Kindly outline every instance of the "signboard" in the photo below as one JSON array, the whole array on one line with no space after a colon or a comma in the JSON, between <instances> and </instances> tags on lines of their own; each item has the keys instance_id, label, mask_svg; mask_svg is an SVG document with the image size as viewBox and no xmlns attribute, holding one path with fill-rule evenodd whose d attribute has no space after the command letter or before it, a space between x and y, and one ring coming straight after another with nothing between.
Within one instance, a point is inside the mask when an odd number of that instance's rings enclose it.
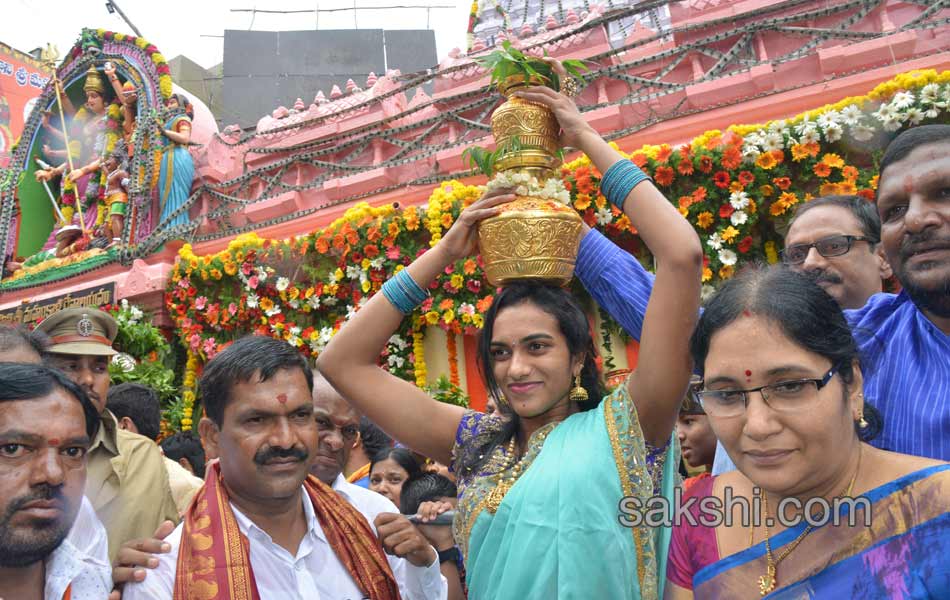
<instances>
[{"instance_id":1,"label":"signboard","mask_svg":"<svg viewBox=\"0 0 950 600\"><path fill-rule=\"evenodd\" d=\"M115 281L95 287L69 293L33 302L28 302L14 308L0 310L0 325L7 325L14 326L26 324L31 326L60 310L68 308L81 307L96 308L108 304L113 304L115 300Z\"/></svg>"},{"instance_id":2,"label":"signboard","mask_svg":"<svg viewBox=\"0 0 950 600\"><path fill-rule=\"evenodd\" d=\"M51 73L41 62L0 42L0 168L7 167L11 156L11 147L23 131L25 119L32 109L34 99L40 95L50 78Z\"/></svg>"}]
</instances>

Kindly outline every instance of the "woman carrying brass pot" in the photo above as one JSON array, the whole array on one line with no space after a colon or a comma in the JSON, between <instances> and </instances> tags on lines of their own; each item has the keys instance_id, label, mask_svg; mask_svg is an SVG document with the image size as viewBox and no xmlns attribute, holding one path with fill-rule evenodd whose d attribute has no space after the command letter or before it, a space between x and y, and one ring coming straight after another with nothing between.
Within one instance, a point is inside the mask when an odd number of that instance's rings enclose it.
<instances>
[{"instance_id":1,"label":"woman carrying brass pot","mask_svg":"<svg viewBox=\"0 0 950 600\"><path fill-rule=\"evenodd\" d=\"M378 368L378 356L403 319L424 299L427 286L447 266L475 253L478 223L501 213L501 206L515 198L508 190L496 190L467 207L438 244L394 277L341 329L318 359L317 367L342 395L386 431L416 451L453 467L461 491L454 529L465 558L471 599L544 598L636 599L661 597L670 529L621 525L620 504L624 497L636 497L643 505L657 493L671 498L679 459L671 436L692 369L687 341L697 319L702 255L697 234L637 167L620 156L586 123L570 98L547 88L528 88L518 93L526 99L550 107L560 123L562 144L582 149L604 174L602 186L609 200L623 210L657 260L656 281L644 320L639 367L615 393L604 397L595 366L595 352L587 318L569 290L527 279L507 285L496 297L487 314L479 342L480 369L501 414L489 416L436 401L420 389Z\"/></svg>"}]
</instances>

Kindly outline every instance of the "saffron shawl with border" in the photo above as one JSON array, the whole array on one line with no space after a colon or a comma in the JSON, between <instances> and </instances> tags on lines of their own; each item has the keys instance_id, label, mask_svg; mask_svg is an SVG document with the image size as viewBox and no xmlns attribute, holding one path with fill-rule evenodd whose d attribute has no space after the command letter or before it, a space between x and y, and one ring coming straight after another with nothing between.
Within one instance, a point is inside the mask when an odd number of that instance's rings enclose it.
<instances>
[{"instance_id":1,"label":"saffron shawl with border","mask_svg":"<svg viewBox=\"0 0 950 600\"><path fill-rule=\"evenodd\" d=\"M174 588L174 600L260 600L251 566L248 540L240 531L237 521L230 507L227 491L222 484L220 466L216 463L211 465L205 483L198 491L185 515ZM318 520L334 552L354 581L367 597L377 600L398 600L398 587L385 555L373 531L362 514L338 496L332 489L310 475L304 485Z\"/></svg>"},{"instance_id":2,"label":"saffron shawl with border","mask_svg":"<svg viewBox=\"0 0 950 600\"><path fill-rule=\"evenodd\" d=\"M938 465L913 472L869 491L861 496L869 501L872 518L870 526L866 526L864 508L859 506L854 512L856 526L850 527L846 517L838 527L828 524L814 529L806 539L808 543L787 556L778 567L778 588L765 597L772 600L871 598L892 600L913 598L950 599L950 465ZM759 598L757 580L766 570L765 545L759 544L700 569L692 578L695 598ZM807 525L803 524L787 529L771 539L772 552L778 554L800 535ZM850 506L842 505L839 510L845 517L850 513Z\"/></svg>"},{"instance_id":3,"label":"saffron shawl with border","mask_svg":"<svg viewBox=\"0 0 950 600\"><path fill-rule=\"evenodd\" d=\"M627 600L660 598L662 593L670 528L626 527L620 522L622 498L636 496L644 506L655 491L670 499L677 479L678 449L674 439L663 451L663 455L650 465L635 409L624 384L595 409L574 414L560 423L552 423L532 434L523 460L529 465L505 497L495 515L485 509L487 497L496 484L495 476L508 462L504 447L495 448L491 459L478 475L457 472L461 492L455 523L455 536L465 555L469 596L473 600L509 598L590 598ZM457 468L462 453L477 445L476 438L501 425L500 419L469 412L461 421L455 451Z\"/></svg>"}]
</instances>

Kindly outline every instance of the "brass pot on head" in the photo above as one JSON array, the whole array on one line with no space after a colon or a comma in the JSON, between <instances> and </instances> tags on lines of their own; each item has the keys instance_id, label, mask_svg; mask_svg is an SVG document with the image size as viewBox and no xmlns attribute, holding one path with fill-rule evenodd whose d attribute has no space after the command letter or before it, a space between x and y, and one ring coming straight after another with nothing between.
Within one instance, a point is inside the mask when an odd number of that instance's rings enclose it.
<instances>
[{"instance_id":1,"label":"brass pot on head","mask_svg":"<svg viewBox=\"0 0 950 600\"><path fill-rule=\"evenodd\" d=\"M479 250L484 261L486 278L492 286L501 286L523 279L541 280L562 286L568 285L573 276L583 221L574 209L552 200L518 195L500 215L482 221L479 225ZM512 96L513 92L522 87L544 84L539 80L526 81L521 75L508 78L497 87L507 100L493 112L491 119L492 132L497 146L514 148L495 163L496 172L515 170L533 175L541 182L555 176L555 170L559 165L558 151L559 125L552 111L545 106Z\"/></svg>"}]
</instances>

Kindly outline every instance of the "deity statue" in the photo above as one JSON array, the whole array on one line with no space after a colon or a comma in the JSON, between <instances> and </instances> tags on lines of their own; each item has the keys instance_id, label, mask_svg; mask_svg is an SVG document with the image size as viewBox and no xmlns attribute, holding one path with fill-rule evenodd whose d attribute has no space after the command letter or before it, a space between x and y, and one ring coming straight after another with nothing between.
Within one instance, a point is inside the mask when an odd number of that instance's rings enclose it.
<instances>
[{"instance_id":1,"label":"deity statue","mask_svg":"<svg viewBox=\"0 0 950 600\"><path fill-rule=\"evenodd\" d=\"M194 171L193 160L187 148L191 138L191 119L186 115L187 99L181 94L173 94L167 101L166 106L171 112L166 121L158 120L162 131L164 148L162 154L158 189L160 213L160 223L164 223L173 212L183 205L190 195ZM188 223L189 218L187 212L182 212L165 225L174 226Z\"/></svg>"},{"instance_id":2,"label":"deity statue","mask_svg":"<svg viewBox=\"0 0 950 600\"><path fill-rule=\"evenodd\" d=\"M103 166L107 174L106 179L105 201L109 207L109 215L112 238L111 246L120 243L126 215L127 214L128 198L127 192L129 180L128 165L129 158L127 153L125 139L117 141L113 153L106 158Z\"/></svg>"},{"instance_id":3,"label":"deity statue","mask_svg":"<svg viewBox=\"0 0 950 600\"><path fill-rule=\"evenodd\" d=\"M77 111L66 94L60 91L58 95L62 103L63 113L72 118L68 128L68 149L65 132L49 124L48 118L44 120L44 129L53 137L62 142L63 150L56 150L44 145L44 152L51 158L64 161L56 167L40 169L35 172L36 181L47 182L58 176L63 176L61 183L61 204L65 206L80 203L83 218L82 229L92 230L98 217L99 187L101 160L99 155L105 145L105 122L107 109L106 86L93 65L87 72L83 88L86 98L85 104ZM55 233L48 239L43 249L52 248L56 244ZM70 220L78 225L78 209ZM60 86L58 79L54 85Z\"/></svg>"},{"instance_id":4,"label":"deity statue","mask_svg":"<svg viewBox=\"0 0 950 600\"><path fill-rule=\"evenodd\" d=\"M107 61L104 66L104 72L108 78L116 96L121 101L123 118L122 125L123 131L122 135L129 159L131 159L134 151L131 138L135 130L137 115L137 92L133 81L127 81L120 84L114 64Z\"/></svg>"}]
</instances>

